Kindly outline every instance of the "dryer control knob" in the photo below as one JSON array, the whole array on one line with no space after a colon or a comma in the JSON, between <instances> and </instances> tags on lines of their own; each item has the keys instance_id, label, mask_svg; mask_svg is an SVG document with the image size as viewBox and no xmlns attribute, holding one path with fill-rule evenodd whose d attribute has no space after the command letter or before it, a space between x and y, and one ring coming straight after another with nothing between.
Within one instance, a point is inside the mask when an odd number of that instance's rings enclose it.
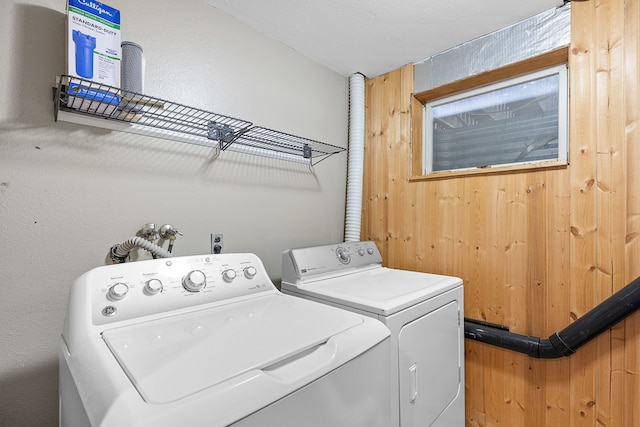
<instances>
[{"instance_id":1,"label":"dryer control knob","mask_svg":"<svg viewBox=\"0 0 640 427\"><path fill-rule=\"evenodd\" d=\"M348 251L341 247L340 247L336 249L336 254L339 261L344 264L349 264L349 263L351 259L350 254Z\"/></svg>"},{"instance_id":2,"label":"dryer control knob","mask_svg":"<svg viewBox=\"0 0 640 427\"><path fill-rule=\"evenodd\" d=\"M222 276L223 280L228 283L231 283L236 277L236 271L232 269L228 269L224 271L223 270Z\"/></svg>"},{"instance_id":3,"label":"dryer control knob","mask_svg":"<svg viewBox=\"0 0 640 427\"><path fill-rule=\"evenodd\" d=\"M206 279L205 275L202 271L198 270L193 270L188 273L183 279L183 287L187 290L191 292L200 292L206 285Z\"/></svg>"},{"instance_id":4,"label":"dryer control knob","mask_svg":"<svg viewBox=\"0 0 640 427\"><path fill-rule=\"evenodd\" d=\"M360 256L364 256L365 254L365 250L361 248L359 250L358 248L358 253Z\"/></svg>"},{"instance_id":5,"label":"dryer control knob","mask_svg":"<svg viewBox=\"0 0 640 427\"><path fill-rule=\"evenodd\" d=\"M244 276L248 279L252 279L256 276L257 272L256 268L252 266L249 266L244 269Z\"/></svg>"},{"instance_id":6,"label":"dryer control knob","mask_svg":"<svg viewBox=\"0 0 640 427\"><path fill-rule=\"evenodd\" d=\"M112 299L113 300L120 300L124 298L128 292L129 290L129 286L124 283L116 283L109 288L108 293L108 298Z\"/></svg>"},{"instance_id":7,"label":"dryer control knob","mask_svg":"<svg viewBox=\"0 0 640 427\"><path fill-rule=\"evenodd\" d=\"M149 295L155 295L161 292L163 288L162 282L158 279L151 279L146 282L146 283L144 287L144 292Z\"/></svg>"}]
</instances>

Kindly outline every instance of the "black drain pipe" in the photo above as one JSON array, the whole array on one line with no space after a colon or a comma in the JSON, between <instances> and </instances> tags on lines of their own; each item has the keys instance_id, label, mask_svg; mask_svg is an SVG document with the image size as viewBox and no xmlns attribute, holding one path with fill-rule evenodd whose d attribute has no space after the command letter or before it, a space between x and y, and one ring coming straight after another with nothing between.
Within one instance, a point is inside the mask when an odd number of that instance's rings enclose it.
<instances>
[{"instance_id":1,"label":"black drain pipe","mask_svg":"<svg viewBox=\"0 0 640 427\"><path fill-rule=\"evenodd\" d=\"M525 354L537 358L557 358L571 355L579 348L603 332L609 329L640 308L640 276L615 293L564 329L553 334L547 339L522 335L510 332L507 327L465 318L465 338L486 343Z\"/></svg>"}]
</instances>

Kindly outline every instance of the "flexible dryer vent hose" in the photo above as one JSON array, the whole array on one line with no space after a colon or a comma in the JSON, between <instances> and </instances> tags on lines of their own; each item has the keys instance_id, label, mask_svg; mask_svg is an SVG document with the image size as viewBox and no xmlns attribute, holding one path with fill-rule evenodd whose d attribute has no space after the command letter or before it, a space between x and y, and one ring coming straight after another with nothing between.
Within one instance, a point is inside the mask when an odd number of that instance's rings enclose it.
<instances>
[{"instance_id":1,"label":"flexible dryer vent hose","mask_svg":"<svg viewBox=\"0 0 640 427\"><path fill-rule=\"evenodd\" d=\"M154 258L168 258L173 257L173 255L159 246L141 237L135 236L119 244L115 245L111 248L111 258L116 263L124 263L132 250L136 248L141 248L146 250L153 254Z\"/></svg>"},{"instance_id":2,"label":"flexible dryer vent hose","mask_svg":"<svg viewBox=\"0 0 640 427\"><path fill-rule=\"evenodd\" d=\"M364 148L365 100L365 77L358 72L349 77L349 91L350 97L349 126L348 170L345 221L345 242L356 242L361 240L362 195L363 183Z\"/></svg>"}]
</instances>

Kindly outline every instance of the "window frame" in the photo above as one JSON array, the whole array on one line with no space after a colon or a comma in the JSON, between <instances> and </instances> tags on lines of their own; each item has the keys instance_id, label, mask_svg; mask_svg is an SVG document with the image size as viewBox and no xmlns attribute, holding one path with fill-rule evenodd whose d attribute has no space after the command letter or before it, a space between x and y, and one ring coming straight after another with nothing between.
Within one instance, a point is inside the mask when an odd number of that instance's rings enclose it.
<instances>
[{"instance_id":1,"label":"window frame","mask_svg":"<svg viewBox=\"0 0 640 427\"><path fill-rule=\"evenodd\" d=\"M567 135L563 158L543 161L494 166L483 168L474 168L446 171L426 172L424 150L425 152L424 134L425 124L424 112L426 104L466 92L481 90L491 85L529 75L558 66L568 66L568 47L563 47L522 61L482 73L419 93L413 93L411 101L412 131L412 180L436 179L448 176L482 174L516 170L523 170L535 168L550 168L565 167L568 163L568 128L569 124L568 99L568 70L567 72L566 127Z\"/></svg>"}]
</instances>

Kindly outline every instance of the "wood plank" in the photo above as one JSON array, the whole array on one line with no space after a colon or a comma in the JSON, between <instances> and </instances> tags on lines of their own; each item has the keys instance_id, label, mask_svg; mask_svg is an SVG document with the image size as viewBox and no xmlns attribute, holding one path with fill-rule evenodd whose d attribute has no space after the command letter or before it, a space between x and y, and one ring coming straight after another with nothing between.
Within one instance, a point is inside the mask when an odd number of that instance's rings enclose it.
<instances>
[{"instance_id":1,"label":"wood plank","mask_svg":"<svg viewBox=\"0 0 640 427\"><path fill-rule=\"evenodd\" d=\"M471 341L465 342L465 404L466 425L476 427L484 426L488 425L486 421L485 412L485 393L481 392L483 388L484 381L483 376L486 369L486 364L484 356L486 345Z\"/></svg>"},{"instance_id":2,"label":"wood plank","mask_svg":"<svg viewBox=\"0 0 640 427\"><path fill-rule=\"evenodd\" d=\"M597 203L597 195L595 190L596 176L596 147L594 139L595 129L595 109L592 102L584 102L595 98L595 61L594 56L596 31L595 2L577 2L572 4L571 32L572 36L571 54L569 59L570 75L570 112L571 116L570 137L570 153L571 211L570 266L571 273L570 308L571 317L575 320L594 306L595 294ZM590 363L597 358L596 347L593 342L581 348L580 352L573 355L570 363L571 381L569 389L571 395L570 408L570 426L594 426L596 421L595 407L596 381L595 372Z\"/></svg>"},{"instance_id":3,"label":"wood plank","mask_svg":"<svg viewBox=\"0 0 640 427\"><path fill-rule=\"evenodd\" d=\"M504 248L504 252L502 262L504 270L504 292L502 308L504 312L504 323L512 328L512 332L527 334L530 308L528 298L527 274L528 264L527 222L532 219L528 217L528 210L532 207L528 204L527 195L529 174L518 174L503 178L506 191L507 202L504 207L506 215L505 221L500 228L500 239ZM526 377L524 356L515 352L507 351L502 353L505 360L504 368L509 374L509 378L505 385L505 393L508 404L505 418L516 425L524 426L525 390L524 380Z\"/></svg>"},{"instance_id":4,"label":"wood plank","mask_svg":"<svg viewBox=\"0 0 640 427\"><path fill-rule=\"evenodd\" d=\"M484 385L482 390L485 396L485 418L487 426L503 425L505 420L509 420L506 408L506 403L509 399L505 391L510 379L505 373L504 360L506 352L496 348L489 348L488 345L485 349L484 359L485 363L483 375Z\"/></svg>"},{"instance_id":5,"label":"wood plank","mask_svg":"<svg viewBox=\"0 0 640 427\"><path fill-rule=\"evenodd\" d=\"M610 119L608 100L610 94L611 65L608 47L610 42L607 29L610 10L610 2L604 0L596 11L594 24L597 33L592 50L595 61L595 66L598 71L595 77L596 102L592 104L595 112L596 173L597 203L597 243L595 304L611 294L613 273L611 264L607 264L607 260L611 259L612 252L611 243L611 196L609 183L611 179L611 159L607 154L607 147ZM607 331L597 338L596 345L597 356L595 360L595 370L596 382L595 399L597 403L595 407L597 420L605 425L611 425L610 373L611 359L611 333Z\"/></svg>"},{"instance_id":6,"label":"wood plank","mask_svg":"<svg viewBox=\"0 0 640 427\"><path fill-rule=\"evenodd\" d=\"M625 2L624 65L624 91L625 115L624 132L626 165L625 170L626 188L624 260L625 264L625 282L628 283L640 276L640 115L640 0L630 0ZM625 321L625 355L624 384L622 389L624 406L622 425L626 427L637 426L640 415L640 348L640 312Z\"/></svg>"},{"instance_id":7,"label":"wood plank","mask_svg":"<svg viewBox=\"0 0 640 427\"><path fill-rule=\"evenodd\" d=\"M547 187L553 200L549 202L546 214L547 222L548 248L546 256L548 275L548 288L546 297L547 315L544 333L541 337L547 337L569 325L571 321L569 293L571 280L569 266L570 212L570 190L568 170L547 172ZM555 359L544 362L546 376L545 389L545 422L540 425L551 426L570 426L570 397L567 391L570 381L570 359Z\"/></svg>"},{"instance_id":8,"label":"wood plank","mask_svg":"<svg viewBox=\"0 0 640 427\"><path fill-rule=\"evenodd\" d=\"M395 164L394 151L397 144L399 135L396 111L401 100L400 90L402 70L386 74L383 87L383 102L386 107L382 111L383 132L384 138L380 143L382 157L378 160L386 164L385 174L378 178L385 180L385 227L384 232L386 249L384 258L386 265L395 267L398 254L396 242L398 238L398 228L403 226L396 220L396 215L398 204L402 203L402 196L394 184L394 180L398 173L394 168Z\"/></svg>"},{"instance_id":9,"label":"wood plank","mask_svg":"<svg viewBox=\"0 0 640 427\"><path fill-rule=\"evenodd\" d=\"M543 171L526 173L525 203L527 207L525 223L526 231L526 258L522 264L526 266L525 273L527 320L526 334L534 336L546 336L546 320L548 316L547 293L548 287L547 254L550 236L547 228L554 223L549 222L546 214L550 207L550 193L547 188L547 174ZM534 359L524 359L526 364L522 377L526 379L525 402L525 425L531 427L544 425L545 419L545 413L539 409L546 406L546 394L545 385L546 375L543 363Z\"/></svg>"},{"instance_id":10,"label":"wood plank","mask_svg":"<svg viewBox=\"0 0 640 427\"><path fill-rule=\"evenodd\" d=\"M414 228L416 217L415 205L412 201L413 187L408 186L408 178L411 173L411 164L409 160L411 156L411 93L413 89L413 66L408 65L401 68L398 73L394 73L396 80L388 87L393 90L389 95L394 102L388 102L392 107L388 113L391 126L387 135L389 144L388 159L390 165L388 178L389 186L389 234L390 238L389 255L389 262L398 268L414 270L416 266Z\"/></svg>"},{"instance_id":11,"label":"wood plank","mask_svg":"<svg viewBox=\"0 0 640 427\"><path fill-rule=\"evenodd\" d=\"M597 64L598 74L598 99L610 101L597 103L598 117L596 138L598 146L597 165L599 210L598 215L598 301L602 301L624 285L625 190L625 177L624 138L623 134L624 126L624 2L610 0L602 3L598 9L598 28L603 28L603 34L598 36ZM607 425L621 425L623 416L624 356L624 324L616 326L598 340L599 354L598 364L597 417L598 421Z\"/></svg>"},{"instance_id":12,"label":"wood plank","mask_svg":"<svg viewBox=\"0 0 640 427\"><path fill-rule=\"evenodd\" d=\"M384 87L386 83L386 75L371 79L365 81L365 143L364 158L365 164L363 182L363 217L367 217L367 221L363 221L362 234L363 240L371 240L375 242L385 260L387 253L386 225L388 217L387 212L387 177L388 170L383 149L385 142L385 134L386 125L384 112L385 108Z\"/></svg>"}]
</instances>

